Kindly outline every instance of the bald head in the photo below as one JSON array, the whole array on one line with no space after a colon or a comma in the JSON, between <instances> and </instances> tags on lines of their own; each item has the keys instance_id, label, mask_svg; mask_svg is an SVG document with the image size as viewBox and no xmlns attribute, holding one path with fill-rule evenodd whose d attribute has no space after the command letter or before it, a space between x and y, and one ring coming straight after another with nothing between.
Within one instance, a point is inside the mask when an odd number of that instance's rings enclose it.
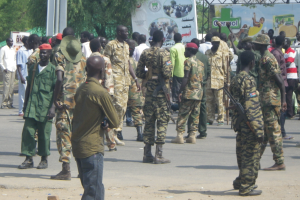
<instances>
[{"instance_id":1,"label":"bald head","mask_svg":"<svg viewBox=\"0 0 300 200\"><path fill-rule=\"evenodd\" d=\"M88 58L86 63L87 65L87 76L89 77L93 77L99 79L97 80L101 79L101 74L103 73L104 69L105 63L103 58L99 56L93 56Z\"/></svg>"},{"instance_id":2,"label":"bald head","mask_svg":"<svg viewBox=\"0 0 300 200\"><path fill-rule=\"evenodd\" d=\"M126 26L120 25L118 25L116 30L117 32L117 39L121 42L125 41L128 37L128 30Z\"/></svg>"}]
</instances>

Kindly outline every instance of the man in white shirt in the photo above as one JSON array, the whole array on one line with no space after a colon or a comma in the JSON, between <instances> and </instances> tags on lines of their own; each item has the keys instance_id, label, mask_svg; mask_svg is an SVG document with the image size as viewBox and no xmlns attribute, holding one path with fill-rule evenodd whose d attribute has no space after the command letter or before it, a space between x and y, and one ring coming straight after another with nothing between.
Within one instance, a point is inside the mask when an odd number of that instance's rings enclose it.
<instances>
[{"instance_id":1,"label":"man in white shirt","mask_svg":"<svg viewBox=\"0 0 300 200\"><path fill-rule=\"evenodd\" d=\"M1 69L3 72L3 86L4 84L3 91L3 96L1 106L2 109L7 108L14 108L13 105L13 93L15 77L16 67L16 53L13 47L13 40L10 38L6 38L6 43L7 45L2 48L0 52L0 63Z\"/></svg>"},{"instance_id":2,"label":"man in white shirt","mask_svg":"<svg viewBox=\"0 0 300 200\"><path fill-rule=\"evenodd\" d=\"M201 44L200 45L199 50L202 54L206 54L205 53L209 48L210 50L212 46L211 42L211 38L214 36L210 33L208 33L207 35L206 33L205 39L205 43Z\"/></svg>"},{"instance_id":3,"label":"man in white shirt","mask_svg":"<svg viewBox=\"0 0 300 200\"><path fill-rule=\"evenodd\" d=\"M83 31L81 34L81 38L80 40L82 44L82 51L83 55L87 58L85 59L88 59L92 53L91 49L90 48L90 41L89 43L90 33L87 31Z\"/></svg>"},{"instance_id":4,"label":"man in white shirt","mask_svg":"<svg viewBox=\"0 0 300 200\"><path fill-rule=\"evenodd\" d=\"M142 53L144 50L149 48L146 43L146 35L141 34L140 36L139 34L138 41L138 45L140 46L135 47L135 49L133 55L134 60L138 62Z\"/></svg>"}]
</instances>

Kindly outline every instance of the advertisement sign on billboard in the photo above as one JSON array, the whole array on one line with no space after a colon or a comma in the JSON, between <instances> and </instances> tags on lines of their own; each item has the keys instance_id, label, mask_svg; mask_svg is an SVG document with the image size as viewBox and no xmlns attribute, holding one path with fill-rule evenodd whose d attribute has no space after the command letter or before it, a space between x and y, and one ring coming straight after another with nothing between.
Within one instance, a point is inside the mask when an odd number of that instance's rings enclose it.
<instances>
[{"instance_id":1,"label":"advertisement sign on billboard","mask_svg":"<svg viewBox=\"0 0 300 200\"><path fill-rule=\"evenodd\" d=\"M216 21L220 21L222 25L222 31L228 35L229 31L226 26L226 22L230 22L233 33L237 36L238 40L240 40L248 36L253 37L257 36L259 34L267 34L269 29L273 29L275 33L274 34L276 37L282 31L286 32L286 37L289 37L291 39L295 39L296 34L299 30L300 22L300 4L275 4L265 5L255 4L249 5L239 4L221 5L212 5L210 8L210 14L212 21L211 28L218 28L216 25Z\"/></svg>"},{"instance_id":2,"label":"advertisement sign on billboard","mask_svg":"<svg viewBox=\"0 0 300 200\"><path fill-rule=\"evenodd\" d=\"M173 39L175 33L180 33L182 36L182 41L185 43L190 42L192 38L197 38L198 31L197 24L196 5L195 0L149 0L144 3L137 6L136 11L132 15L132 22L133 32L138 32L147 36L147 39L153 35L154 31L161 30L164 34L165 41L163 47L169 47L174 45L175 43Z\"/></svg>"},{"instance_id":3,"label":"advertisement sign on billboard","mask_svg":"<svg viewBox=\"0 0 300 200\"><path fill-rule=\"evenodd\" d=\"M18 51L20 47L22 47L23 46L22 39L24 36L30 36L30 33L28 32L11 32L11 37L13 40L13 46L16 51Z\"/></svg>"}]
</instances>

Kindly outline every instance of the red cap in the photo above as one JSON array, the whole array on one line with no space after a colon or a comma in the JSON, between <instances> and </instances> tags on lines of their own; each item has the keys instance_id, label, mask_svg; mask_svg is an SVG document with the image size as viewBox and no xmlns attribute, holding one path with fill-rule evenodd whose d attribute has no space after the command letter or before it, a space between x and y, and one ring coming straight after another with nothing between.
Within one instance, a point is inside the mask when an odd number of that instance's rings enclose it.
<instances>
[{"instance_id":1,"label":"red cap","mask_svg":"<svg viewBox=\"0 0 300 200\"><path fill-rule=\"evenodd\" d=\"M51 46L52 43L52 38L48 38L50 39L48 41Z\"/></svg>"},{"instance_id":2,"label":"red cap","mask_svg":"<svg viewBox=\"0 0 300 200\"><path fill-rule=\"evenodd\" d=\"M62 33L59 33L56 35L56 39L61 40L62 40Z\"/></svg>"},{"instance_id":3,"label":"red cap","mask_svg":"<svg viewBox=\"0 0 300 200\"><path fill-rule=\"evenodd\" d=\"M186 48L189 48L198 49L198 46L194 43L187 43L186 46Z\"/></svg>"},{"instance_id":4,"label":"red cap","mask_svg":"<svg viewBox=\"0 0 300 200\"><path fill-rule=\"evenodd\" d=\"M42 50L51 50L52 48L50 44L43 44L39 46L39 49Z\"/></svg>"}]
</instances>

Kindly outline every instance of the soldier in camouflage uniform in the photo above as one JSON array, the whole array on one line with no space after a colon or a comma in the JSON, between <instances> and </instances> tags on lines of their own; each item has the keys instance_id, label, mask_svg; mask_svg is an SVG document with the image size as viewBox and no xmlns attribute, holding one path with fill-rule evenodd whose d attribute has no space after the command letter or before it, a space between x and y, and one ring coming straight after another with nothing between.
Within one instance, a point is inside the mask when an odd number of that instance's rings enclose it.
<instances>
[{"instance_id":1,"label":"soldier in camouflage uniform","mask_svg":"<svg viewBox=\"0 0 300 200\"><path fill-rule=\"evenodd\" d=\"M188 143L196 144L196 133L198 129L200 110L200 106L203 93L203 88L204 64L200 61L195 56L198 51L198 46L194 43L187 43L185 50L185 57L188 58L184 63L184 76L181 87L179 93L180 108L179 110L177 124L176 128L177 132L177 137L170 142L174 143L183 144L184 142L183 137L187 120L189 119L189 125L188 133L189 137L185 140Z\"/></svg>"},{"instance_id":2,"label":"soldier in camouflage uniform","mask_svg":"<svg viewBox=\"0 0 300 200\"><path fill-rule=\"evenodd\" d=\"M269 168L265 168L265 170L285 170L283 151L282 142L282 138L280 124L280 110L285 111L286 109L285 89L282 77L280 68L275 57L269 52L267 48L270 40L268 36L263 34L259 34L253 43L255 44L255 49L259 51L261 55L259 77L260 82L258 87L260 96L260 102L261 104L264 122L265 140L262 146L261 151L261 157L269 140L271 148L273 154L273 158L275 162L273 166Z\"/></svg>"},{"instance_id":3,"label":"soldier in camouflage uniform","mask_svg":"<svg viewBox=\"0 0 300 200\"><path fill-rule=\"evenodd\" d=\"M239 169L239 175L233 182L234 189L239 189L239 194L243 196L254 195L260 195L261 191L257 190L253 190L258 187L255 184L258 175L260 155L260 146L263 141L263 129L264 127L258 92L256 90L256 81L249 73L255 65L255 57L252 51L247 50L241 53L240 56L241 64L240 73L235 76L231 82L230 88L230 92L236 101L242 105L251 127L256 132L252 132L245 121L238 121L242 118L236 109L233 111L232 121L235 132L237 132L236 141L236 149L237 161Z\"/></svg>"},{"instance_id":4,"label":"soldier in camouflage uniform","mask_svg":"<svg viewBox=\"0 0 300 200\"><path fill-rule=\"evenodd\" d=\"M39 61L39 57L40 49L39 50L40 39L38 35L34 34L33 34L29 36L28 41L29 49L32 49L33 51L32 53L28 58L27 66L30 66L35 63Z\"/></svg>"},{"instance_id":5,"label":"soldier in camouflage uniform","mask_svg":"<svg viewBox=\"0 0 300 200\"><path fill-rule=\"evenodd\" d=\"M259 62L261 58L261 56L259 53L259 52L253 50L252 45L252 37L247 37L242 40L241 41L241 45L243 48L244 49L240 50L234 45L234 37L235 36L231 35L230 40L232 44L235 54L238 55L237 65L236 74L238 74L241 70L241 61L240 57L241 53L247 50L249 50L253 52L255 57L255 66L249 73L255 80L256 81L256 85L258 85L259 82L258 77L259 66Z\"/></svg>"},{"instance_id":6,"label":"soldier in camouflage uniform","mask_svg":"<svg viewBox=\"0 0 300 200\"><path fill-rule=\"evenodd\" d=\"M114 91L115 95L113 97L113 102L119 116L120 123L118 128L110 131L109 134L113 136L118 145L125 145L125 143L119 140L123 140L122 132L123 124L123 118L125 114L127 108L128 94L130 82L130 75L132 76L136 83L138 90L140 90L140 86L133 70L129 62L129 46L125 41L128 37L128 29L124 26L118 26L116 31L117 33L117 38L111 41L107 44L105 48L104 55L110 59L112 65L112 69L114 80Z\"/></svg>"},{"instance_id":7,"label":"soldier in camouflage uniform","mask_svg":"<svg viewBox=\"0 0 300 200\"><path fill-rule=\"evenodd\" d=\"M162 146L165 142L166 133L168 124L170 117L170 110L168 110L166 95L161 87L157 92L157 95L153 95L155 90L159 88L159 82L158 77L161 76L169 93L170 90L169 79L171 78L173 69L170 58L170 53L166 50L160 48L163 44L163 40L164 36L162 31L156 30L153 35L153 46L142 53L138 64L136 72L138 77L144 80L147 80L146 88L147 86L144 109L145 121L145 126L143 135L144 143L145 143L143 161L145 163L150 163L154 162L156 164L170 163L170 161L162 157ZM156 142L156 149L155 158L153 158L151 151L151 146ZM157 137L155 142L155 123L157 128ZM149 71L145 71L145 66L147 66L148 70Z\"/></svg>"},{"instance_id":8,"label":"soldier in camouflage uniform","mask_svg":"<svg viewBox=\"0 0 300 200\"><path fill-rule=\"evenodd\" d=\"M142 108L144 104L144 99L141 89L139 92L135 84L135 80L131 78L131 85L129 86L129 90L127 106L128 106L130 112L131 112L134 124L137 130L137 141L143 141L142 130L143 123L142 116ZM133 40L128 40L127 42L129 46L130 58L129 60L132 67L135 72L137 67L137 62L135 61L133 57L133 53L135 49L135 41ZM138 80L140 85L142 84L142 80L140 79Z\"/></svg>"},{"instance_id":9,"label":"soldier in camouflage uniform","mask_svg":"<svg viewBox=\"0 0 300 200\"><path fill-rule=\"evenodd\" d=\"M229 63L233 58L233 55L229 49L225 45L221 45L222 42L219 37L214 36L211 41L212 41L212 48L206 51L205 55L208 57L209 63L211 67L211 72L210 76L207 81L207 106L208 120L208 124L212 125L215 118L215 103L218 107L218 116L217 120L219 126L224 124L224 112L223 95L223 91L218 89L223 88L226 81L227 83L227 68L229 75L231 70Z\"/></svg>"},{"instance_id":10,"label":"soldier in camouflage uniform","mask_svg":"<svg viewBox=\"0 0 300 200\"><path fill-rule=\"evenodd\" d=\"M95 56L99 56L103 58L105 63L105 73L103 79L101 80L100 81L103 87L106 88L107 92L112 96L114 95L114 81L112 72L112 68L111 64L110 59L100 53L101 51L101 46L100 42L98 38L96 38L90 41L90 48L92 52L91 56L89 57ZM113 151L117 150L116 145L115 138L114 140L114 135L109 135L109 133L110 129L108 128L104 131L106 138L106 143L109 149L109 151Z\"/></svg>"},{"instance_id":11,"label":"soldier in camouflage uniform","mask_svg":"<svg viewBox=\"0 0 300 200\"><path fill-rule=\"evenodd\" d=\"M60 46L60 50L55 54L56 71L57 79L54 95L54 103L57 109L56 116L56 138L57 146L60 156L59 161L63 162L62 167L62 171L56 175L51 177L51 179L64 180L71 180L70 166L71 154L72 149L71 144L71 138L72 132L71 127L73 116L73 112L75 107L75 103L74 96L78 87L84 82L86 77L85 74L86 59L82 55L80 42L73 36L74 33L72 29L67 27L63 33L63 39Z\"/></svg>"},{"instance_id":12,"label":"soldier in camouflage uniform","mask_svg":"<svg viewBox=\"0 0 300 200\"><path fill-rule=\"evenodd\" d=\"M52 49L52 54L50 58L50 62L54 65L55 65L55 61L54 57L55 59L55 54L59 51L60 47L60 45L62 38L62 33L58 33L56 36L55 41L55 45Z\"/></svg>"}]
</instances>

